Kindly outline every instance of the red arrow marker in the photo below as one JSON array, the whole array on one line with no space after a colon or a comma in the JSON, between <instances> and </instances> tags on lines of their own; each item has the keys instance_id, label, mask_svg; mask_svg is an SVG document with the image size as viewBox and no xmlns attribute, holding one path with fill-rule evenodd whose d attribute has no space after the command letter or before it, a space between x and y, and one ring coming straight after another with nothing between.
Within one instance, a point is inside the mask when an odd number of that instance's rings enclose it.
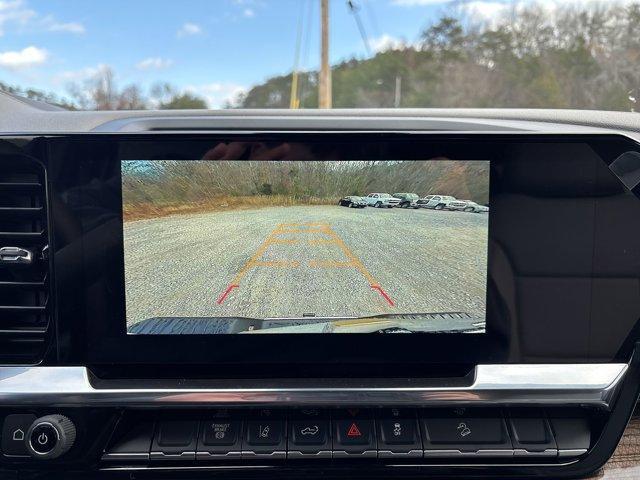
<instances>
[{"instance_id":1,"label":"red arrow marker","mask_svg":"<svg viewBox=\"0 0 640 480\"><path fill-rule=\"evenodd\" d=\"M227 287L227 288L218 299L216 302L218 305L222 304L227 296L231 291L231 290L235 288L239 288L239 285L232 284Z\"/></svg>"}]
</instances>

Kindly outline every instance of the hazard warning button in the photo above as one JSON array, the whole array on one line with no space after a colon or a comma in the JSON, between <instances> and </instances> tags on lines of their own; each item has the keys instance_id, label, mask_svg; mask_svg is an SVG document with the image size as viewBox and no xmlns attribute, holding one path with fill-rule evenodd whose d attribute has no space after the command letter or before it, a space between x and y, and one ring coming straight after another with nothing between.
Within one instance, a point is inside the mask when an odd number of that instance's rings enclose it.
<instances>
[{"instance_id":1,"label":"hazard warning button","mask_svg":"<svg viewBox=\"0 0 640 480\"><path fill-rule=\"evenodd\" d=\"M374 421L370 411L358 409L342 410L334 417L334 457L339 457L342 451L345 456L360 455L371 456L376 454L377 444L375 436Z\"/></svg>"}]
</instances>

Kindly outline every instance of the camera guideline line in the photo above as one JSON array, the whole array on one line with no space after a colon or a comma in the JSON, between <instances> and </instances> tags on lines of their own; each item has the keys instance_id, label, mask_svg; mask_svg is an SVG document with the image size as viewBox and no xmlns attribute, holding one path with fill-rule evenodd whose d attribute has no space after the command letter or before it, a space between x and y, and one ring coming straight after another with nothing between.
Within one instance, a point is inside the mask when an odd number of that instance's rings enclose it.
<instances>
[{"instance_id":1,"label":"camera guideline line","mask_svg":"<svg viewBox=\"0 0 640 480\"><path fill-rule=\"evenodd\" d=\"M328 223L318 222L304 222L302 223L281 223L273 229L249 260L245 263L216 301L218 305L222 304L233 290L240 288L242 279L253 268L261 267L274 268L299 268L302 264L297 260L285 260L265 261L260 259L271 245L289 245L299 243L299 239L287 239L280 237L284 234L321 234L329 238L307 239L306 242L310 245L334 244L341 250L348 261L322 260L310 260L306 265L311 268L323 268L332 269L355 268L365 277L371 289L376 291L392 307L396 306L392 299L363 264Z\"/></svg>"}]
</instances>

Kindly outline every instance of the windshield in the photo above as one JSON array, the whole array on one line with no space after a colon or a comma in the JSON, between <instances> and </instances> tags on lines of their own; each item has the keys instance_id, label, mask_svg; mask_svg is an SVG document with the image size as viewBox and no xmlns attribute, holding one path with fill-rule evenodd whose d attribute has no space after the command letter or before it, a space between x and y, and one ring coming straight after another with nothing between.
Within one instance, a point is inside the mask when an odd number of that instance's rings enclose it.
<instances>
[{"instance_id":1,"label":"windshield","mask_svg":"<svg viewBox=\"0 0 640 480\"><path fill-rule=\"evenodd\" d=\"M281 108L496 107L582 109L636 111L639 94L640 5L637 1L516 0L449 1L445 0L301 0L297 2L251 0L160 2L156 0L93 2L74 0L51 2L32 0L0 0L0 90L75 109L98 110L123 109Z\"/></svg>"}]
</instances>

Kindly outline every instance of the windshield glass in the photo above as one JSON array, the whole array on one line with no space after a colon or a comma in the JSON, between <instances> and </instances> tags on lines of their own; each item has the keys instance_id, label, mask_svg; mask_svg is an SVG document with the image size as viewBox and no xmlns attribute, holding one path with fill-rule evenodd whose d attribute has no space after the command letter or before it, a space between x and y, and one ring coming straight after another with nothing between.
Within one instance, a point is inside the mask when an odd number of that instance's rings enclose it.
<instances>
[{"instance_id":1,"label":"windshield glass","mask_svg":"<svg viewBox=\"0 0 640 480\"><path fill-rule=\"evenodd\" d=\"M160 2L156 0L93 2L77 1L0 0L0 90L75 109L99 110L120 109L287 108L494 107L584 109L636 111L640 90L640 3L636 1L509 0L302 0L295 2L248 0Z\"/></svg>"}]
</instances>

